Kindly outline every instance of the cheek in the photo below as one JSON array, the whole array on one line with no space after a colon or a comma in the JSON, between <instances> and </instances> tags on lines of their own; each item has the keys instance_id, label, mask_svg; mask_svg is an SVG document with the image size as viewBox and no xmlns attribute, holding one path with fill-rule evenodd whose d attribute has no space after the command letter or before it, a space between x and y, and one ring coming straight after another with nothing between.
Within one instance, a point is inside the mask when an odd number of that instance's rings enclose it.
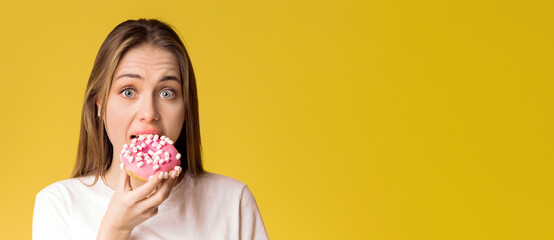
<instances>
[{"instance_id":1,"label":"cheek","mask_svg":"<svg viewBox=\"0 0 554 240\"><path fill-rule=\"evenodd\" d=\"M183 105L177 106L171 110L170 114L168 114L168 123L167 123L169 131L167 133L169 137L175 141L177 140L182 129L184 122L185 116L184 103Z\"/></svg>"},{"instance_id":2,"label":"cheek","mask_svg":"<svg viewBox=\"0 0 554 240\"><path fill-rule=\"evenodd\" d=\"M130 115L129 113L129 108L118 103L113 101L112 102L108 101L108 105L106 107L106 112L105 125L108 136L112 144L122 145L126 141L125 136L126 136L125 132L124 132L126 128L124 127Z\"/></svg>"}]
</instances>

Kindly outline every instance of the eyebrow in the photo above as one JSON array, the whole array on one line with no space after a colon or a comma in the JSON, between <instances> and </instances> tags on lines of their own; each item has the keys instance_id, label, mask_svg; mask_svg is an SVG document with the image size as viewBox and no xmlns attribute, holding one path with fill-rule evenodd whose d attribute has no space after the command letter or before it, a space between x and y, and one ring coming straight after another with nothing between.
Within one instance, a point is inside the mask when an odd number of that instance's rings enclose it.
<instances>
[{"instance_id":1,"label":"eyebrow","mask_svg":"<svg viewBox=\"0 0 554 240\"><path fill-rule=\"evenodd\" d=\"M121 78L126 77L133 78L141 80L144 79L139 74L125 73L127 74L122 74L117 77L116 80ZM171 75L167 75L169 76L164 76L160 81L160 82L172 80L176 81L180 83L180 79L175 76Z\"/></svg>"}]
</instances>

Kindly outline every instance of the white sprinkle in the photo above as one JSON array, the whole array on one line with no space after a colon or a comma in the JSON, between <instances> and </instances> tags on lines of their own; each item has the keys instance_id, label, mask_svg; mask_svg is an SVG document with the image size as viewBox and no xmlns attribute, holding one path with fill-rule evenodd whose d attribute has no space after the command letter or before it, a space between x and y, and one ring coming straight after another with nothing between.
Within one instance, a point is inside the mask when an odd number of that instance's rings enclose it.
<instances>
[{"instance_id":1,"label":"white sprinkle","mask_svg":"<svg viewBox=\"0 0 554 240\"><path fill-rule=\"evenodd\" d=\"M132 143L135 143L137 140L138 139L134 138L132 139Z\"/></svg>"},{"instance_id":2,"label":"white sprinkle","mask_svg":"<svg viewBox=\"0 0 554 240\"><path fill-rule=\"evenodd\" d=\"M154 165L153 168L153 170L155 170L159 169L159 166L158 165Z\"/></svg>"},{"instance_id":3,"label":"white sprinkle","mask_svg":"<svg viewBox=\"0 0 554 240\"><path fill-rule=\"evenodd\" d=\"M149 153L152 157L154 154L154 152L152 150L148 150L148 155Z\"/></svg>"},{"instance_id":4,"label":"white sprinkle","mask_svg":"<svg viewBox=\"0 0 554 240\"><path fill-rule=\"evenodd\" d=\"M123 149L121 150L121 154L125 153L125 151L127 150Z\"/></svg>"},{"instance_id":5,"label":"white sprinkle","mask_svg":"<svg viewBox=\"0 0 554 240\"><path fill-rule=\"evenodd\" d=\"M143 140L144 139L144 135L140 135L138 139L141 140Z\"/></svg>"},{"instance_id":6,"label":"white sprinkle","mask_svg":"<svg viewBox=\"0 0 554 240\"><path fill-rule=\"evenodd\" d=\"M147 164L151 164L154 162L150 159L146 159Z\"/></svg>"},{"instance_id":7,"label":"white sprinkle","mask_svg":"<svg viewBox=\"0 0 554 240\"><path fill-rule=\"evenodd\" d=\"M128 160L131 164L133 161L133 157L132 156L128 158Z\"/></svg>"},{"instance_id":8,"label":"white sprinkle","mask_svg":"<svg viewBox=\"0 0 554 240\"><path fill-rule=\"evenodd\" d=\"M125 149L129 146L126 144L124 144L123 147Z\"/></svg>"},{"instance_id":9,"label":"white sprinkle","mask_svg":"<svg viewBox=\"0 0 554 240\"><path fill-rule=\"evenodd\" d=\"M138 156L142 156L143 154L143 152L139 152L135 155Z\"/></svg>"},{"instance_id":10,"label":"white sprinkle","mask_svg":"<svg viewBox=\"0 0 554 240\"><path fill-rule=\"evenodd\" d=\"M123 169L124 168L124 164L122 162L120 165L120 169Z\"/></svg>"},{"instance_id":11,"label":"white sprinkle","mask_svg":"<svg viewBox=\"0 0 554 240\"><path fill-rule=\"evenodd\" d=\"M130 148L134 147L136 145L133 143L131 143L129 147Z\"/></svg>"},{"instance_id":12,"label":"white sprinkle","mask_svg":"<svg viewBox=\"0 0 554 240\"><path fill-rule=\"evenodd\" d=\"M150 139L153 137L152 133L151 135L150 133L147 137Z\"/></svg>"},{"instance_id":13,"label":"white sprinkle","mask_svg":"<svg viewBox=\"0 0 554 240\"><path fill-rule=\"evenodd\" d=\"M132 152L135 153L137 152L137 148L135 147L133 147Z\"/></svg>"},{"instance_id":14,"label":"white sprinkle","mask_svg":"<svg viewBox=\"0 0 554 240\"><path fill-rule=\"evenodd\" d=\"M163 140L166 139L166 136L163 136L159 139Z\"/></svg>"},{"instance_id":15,"label":"white sprinkle","mask_svg":"<svg viewBox=\"0 0 554 240\"><path fill-rule=\"evenodd\" d=\"M138 145L137 144L137 149L140 150L142 150L142 146Z\"/></svg>"},{"instance_id":16,"label":"white sprinkle","mask_svg":"<svg viewBox=\"0 0 554 240\"><path fill-rule=\"evenodd\" d=\"M159 137L160 136L156 134L155 136L154 134L153 140L156 141Z\"/></svg>"},{"instance_id":17,"label":"white sprinkle","mask_svg":"<svg viewBox=\"0 0 554 240\"><path fill-rule=\"evenodd\" d=\"M139 168L143 166L145 164L143 162L139 162L137 165L138 168L139 166Z\"/></svg>"},{"instance_id":18,"label":"white sprinkle","mask_svg":"<svg viewBox=\"0 0 554 240\"><path fill-rule=\"evenodd\" d=\"M141 147L144 147L142 148L146 147L146 145L143 141L143 143L141 143Z\"/></svg>"},{"instance_id":19,"label":"white sprinkle","mask_svg":"<svg viewBox=\"0 0 554 240\"><path fill-rule=\"evenodd\" d=\"M135 160L138 161L142 161L142 158L140 157L136 157Z\"/></svg>"},{"instance_id":20,"label":"white sprinkle","mask_svg":"<svg viewBox=\"0 0 554 240\"><path fill-rule=\"evenodd\" d=\"M157 155L162 154L162 150L159 150L154 153Z\"/></svg>"},{"instance_id":21,"label":"white sprinkle","mask_svg":"<svg viewBox=\"0 0 554 240\"><path fill-rule=\"evenodd\" d=\"M161 149L162 147L162 145L160 144L156 146L157 149Z\"/></svg>"},{"instance_id":22,"label":"white sprinkle","mask_svg":"<svg viewBox=\"0 0 554 240\"><path fill-rule=\"evenodd\" d=\"M165 152L164 154L165 158L169 158L170 155L169 152Z\"/></svg>"},{"instance_id":23,"label":"white sprinkle","mask_svg":"<svg viewBox=\"0 0 554 240\"><path fill-rule=\"evenodd\" d=\"M164 145L166 144L166 141L162 140L162 142L161 140L159 144L163 146Z\"/></svg>"},{"instance_id":24,"label":"white sprinkle","mask_svg":"<svg viewBox=\"0 0 554 240\"><path fill-rule=\"evenodd\" d=\"M127 158L132 157L127 153L125 153L124 157Z\"/></svg>"},{"instance_id":25,"label":"white sprinkle","mask_svg":"<svg viewBox=\"0 0 554 240\"><path fill-rule=\"evenodd\" d=\"M152 145L152 147L156 147L157 146L157 142L153 142Z\"/></svg>"},{"instance_id":26,"label":"white sprinkle","mask_svg":"<svg viewBox=\"0 0 554 240\"><path fill-rule=\"evenodd\" d=\"M146 144L150 144L152 142L150 138L149 137L146 141L145 140Z\"/></svg>"},{"instance_id":27,"label":"white sprinkle","mask_svg":"<svg viewBox=\"0 0 554 240\"><path fill-rule=\"evenodd\" d=\"M172 145L173 145L174 142L171 140L167 140L167 142Z\"/></svg>"},{"instance_id":28,"label":"white sprinkle","mask_svg":"<svg viewBox=\"0 0 554 240\"><path fill-rule=\"evenodd\" d=\"M154 160L159 161L160 159L159 155L154 155L153 158Z\"/></svg>"},{"instance_id":29,"label":"white sprinkle","mask_svg":"<svg viewBox=\"0 0 554 240\"><path fill-rule=\"evenodd\" d=\"M181 154L179 153L177 153L176 157L175 155L176 159L180 159L181 158Z\"/></svg>"},{"instance_id":30,"label":"white sprinkle","mask_svg":"<svg viewBox=\"0 0 554 240\"><path fill-rule=\"evenodd\" d=\"M131 152L132 151L128 150L124 153L127 155L131 154Z\"/></svg>"}]
</instances>

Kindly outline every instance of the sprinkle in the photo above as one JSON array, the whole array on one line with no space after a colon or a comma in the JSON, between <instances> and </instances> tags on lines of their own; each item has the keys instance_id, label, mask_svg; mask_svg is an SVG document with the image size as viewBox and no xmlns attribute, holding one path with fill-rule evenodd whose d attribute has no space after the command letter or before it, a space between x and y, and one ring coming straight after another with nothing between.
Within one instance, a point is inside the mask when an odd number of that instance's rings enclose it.
<instances>
[{"instance_id":1,"label":"sprinkle","mask_svg":"<svg viewBox=\"0 0 554 240\"><path fill-rule=\"evenodd\" d=\"M137 148L138 150L142 150L142 146L141 145L137 145Z\"/></svg>"},{"instance_id":2,"label":"sprinkle","mask_svg":"<svg viewBox=\"0 0 554 240\"><path fill-rule=\"evenodd\" d=\"M150 133L147 137L150 139L153 137L152 133L151 135Z\"/></svg>"},{"instance_id":3,"label":"sprinkle","mask_svg":"<svg viewBox=\"0 0 554 240\"><path fill-rule=\"evenodd\" d=\"M174 142L173 141L168 139L167 141L169 144L173 145Z\"/></svg>"},{"instance_id":4,"label":"sprinkle","mask_svg":"<svg viewBox=\"0 0 554 240\"><path fill-rule=\"evenodd\" d=\"M127 158L131 157L127 152L126 154L125 152L124 157Z\"/></svg>"},{"instance_id":5,"label":"sprinkle","mask_svg":"<svg viewBox=\"0 0 554 240\"><path fill-rule=\"evenodd\" d=\"M152 142L150 138L149 137L146 141L145 140L146 144L150 144Z\"/></svg>"},{"instance_id":6,"label":"sprinkle","mask_svg":"<svg viewBox=\"0 0 554 240\"><path fill-rule=\"evenodd\" d=\"M133 157L132 156L128 158L128 160L131 164L133 161Z\"/></svg>"},{"instance_id":7,"label":"sprinkle","mask_svg":"<svg viewBox=\"0 0 554 240\"><path fill-rule=\"evenodd\" d=\"M162 142L161 140L159 144L163 146L164 145L166 144L166 141L162 140Z\"/></svg>"},{"instance_id":8,"label":"sprinkle","mask_svg":"<svg viewBox=\"0 0 554 240\"><path fill-rule=\"evenodd\" d=\"M133 147L132 152L135 153L137 152L137 148L135 147Z\"/></svg>"},{"instance_id":9,"label":"sprinkle","mask_svg":"<svg viewBox=\"0 0 554 240\"><path fill-rule=\"evenodd\" d=\"M160 159L159 155L155 155L154 154L153 159L159 161Z\"/></svg>"},{"instance_id":10,"label":"sprinkle","mask_svg":"<svg viewBox=\"0 0 554 240\"><path fill-rule=\"evenodd\" d=\"M155 143L154 141L152 144L152 147L156 147L157 145L156 141Z\"/></svg>"},{"instance_id":11,"label":"sprinkle","mask_svg":"<svg viewBox=\"0 0 554 240\"><path fill-rule=\"evenodd\" d=\"M148 155L149 153L152 157L154 154L154 152L152 150L148 150Z\"/></svg>"},{"instance_id":12,"label":"sprinkle","mask_svg":"<svg viewBox=\"0 0 554 240\"><path fill-rule=\"evenodd\" d=\"M159 169L159 166L158 165L154 165L153 168L153 170L155 170Z\"/></svg>"},{"instance_id":13,"label":"sprinkle","mask_svg":"<svg viewBox=\"0 0 554 240\"><path fill-rule=\"evenodd\" d=\"M125 153L125 151L127 150L123 149L121 150L121 154Z\"/></svg>"},{"instance_id":14,"label":"sprinkle","mask_svg":"<svg viewBox=\"0 0 554 240\"><path fill-rule=\"evenodd\" d=\"M154 134L153 140L156 141L159 137L160 136L156 134L155 136Z\"/></svg>"},{"instance_id":15,"label":"sprinkle","mask_svg":"<svg viewBox=\"0 0 554 240\"><path fill-rule=\"evenodd\" d=\"M142 156L143 154L143 152L139 152L135 155L138 156Z\"/></svg>"},{"instance_id":16,"label":"sprinkle","mask_svg":"<svg viewBox=\"0 0 554 240\"><path fill-rule=\"evenodd\" d=\"M137 140L138 139L134 138L132 139L132 143L135 143Z\"/></svg>"},{"instance_id":17,"label":"sprinkle","mask_svg":"<svg viewBox=\"0 0 554 240\"><path fill-rule=\"evenodd\" d=\"M156 146L157 149L161 149L162 147L162 145L160 144Z\"/></svg>"},{"instance_id":18,"label":"sprinkle","mask_svg":"<svg viewBox=\"0 0 554 240\"><path fill-rule=\"evenodd\" d=\"M124 164L122 162L120 165L120 169L123 169L124 168Z\"/></svg>"},{"instance_id":19,"label":"sprinkle","mask_svg":"<svg viewBox=\"0 0 554 240\"><path fill-rule=\"evenodd\" d=\"M136 157L135 160L138 161L142 161L142 158L140 157Z\"/></svg>"},{"instance_id":20,"label":"sprinkle","mask_svg":"<svg viewBox=\"0 0 554 240\"><path fill-rule=\"evenodd\" d=\"M129 146L126 144L124 144L123 147L125 149Z\"/></svg>"},{"instance_id":21,"label":"sprinkle","mask_svg":"<svg viewBox=\"0 0 554 240\"><path fill-rule=\"evenodd\" d=\"M153 163L152 159L146 159L147 164L152 164Z\"/></svg>"},{"instance_id":22,"label":"sprinkle","mask_svg":"<svg viewBox=\"0 0 554 240\"><path fill-rule=\"evenodd\" d=\"M131 153L130 149L129 151L128 149L125 153L126 155L130 155Z\"/></svg>"},{"instance_id":23,"label":"sprinkle","mask_svg":"<svg viewBox=\"0 0 554 240\"><path fill-rule=\"evenodd\" d=\"M135 146L134 142L133 144L132 142L129 147L131 148Z\"/></svg>"},{"instance_id":24,"label":"sprinkle","mask_svg":"<svg viewBox=\"0 0 554 240\"><path fill-rule=\"evenodd\" d=\"M145 164L143 162L139 162L137 165L138 168L139 166L139 168L143 166Z\"/></svg>"},{"instance_id":25,"label":"sprinkle","mask_svg":"<svg viewBox=\"0 0 554 240\"><path fill-rule=\"evenodd\" d=\"M166 159L169 158L170 155L169 152L165 152L164 155Z\"/></svg>"},{"instance_id":26,"label":"sprinkle","mask_svg":"<svg viewBox=\"0 0 554 240\"><path fill-rule=\"evenodd\" d=\"M163 140L166 139L166 136L163 136L159 139Z\"/></svg>"},{"instance_id":27,"label":"sprinkle","mask_svg":"<svg viewBox=\"0 0 554 240\"><path fill-rule=\"evenodd\" d=\"M140 146L144 148L146 147L146 145L143 141L143 144L142 142Z\"/></svg>"},{"instance_id":28,"label":"sprinkle","mask_svg":"<svg viewBox=\"0 0 554 240\"><path fill-rule=\"evenodd\" d=\"M162 150L159 150L154 153L157 155L162 154Z\"/></svg>"},{"instance_id":29,"label":"sprinkle","mask_svg":"<svg viewBox=\"0 0 554 240\"><path fill-rule=\"evenodd\" d=\"M141 140L143 140L144 139L144 135L140 135L138 139Z\"/></svg>"},{"instance_id":30,"label":"sprinkle","mask_svg":"<svg viewBox=\"0 0 554 240\"><path fill-rule=\"evenodd\" d=\"M177 153L176 157L175 155L176 159L180 159L181 158L181 154L179 153Z\"/></svg>"}]
</instances>

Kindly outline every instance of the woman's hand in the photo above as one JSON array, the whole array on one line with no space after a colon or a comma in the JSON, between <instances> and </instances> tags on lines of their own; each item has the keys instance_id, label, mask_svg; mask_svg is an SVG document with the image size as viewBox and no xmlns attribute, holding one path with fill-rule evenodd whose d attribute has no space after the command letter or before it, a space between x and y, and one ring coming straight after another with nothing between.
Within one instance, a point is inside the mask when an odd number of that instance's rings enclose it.
<instances>
[{"instance_id":1,"label":"woman's hand","mask_svg":"<svg viewBox=\"0 0 554 240\"><path fill-rule=\"evenodd\" d=\"M164 179L162 171L155 175L146 183L136 189L132 189L129 176L124 169L120 173L118 185L106 211L101 223L97 239L129 239L132 230L138 225L157 214L159 205L168 197L177 180L177 173L173 171L170 173L168 179Z\"/></svg>"}]
</instances>

